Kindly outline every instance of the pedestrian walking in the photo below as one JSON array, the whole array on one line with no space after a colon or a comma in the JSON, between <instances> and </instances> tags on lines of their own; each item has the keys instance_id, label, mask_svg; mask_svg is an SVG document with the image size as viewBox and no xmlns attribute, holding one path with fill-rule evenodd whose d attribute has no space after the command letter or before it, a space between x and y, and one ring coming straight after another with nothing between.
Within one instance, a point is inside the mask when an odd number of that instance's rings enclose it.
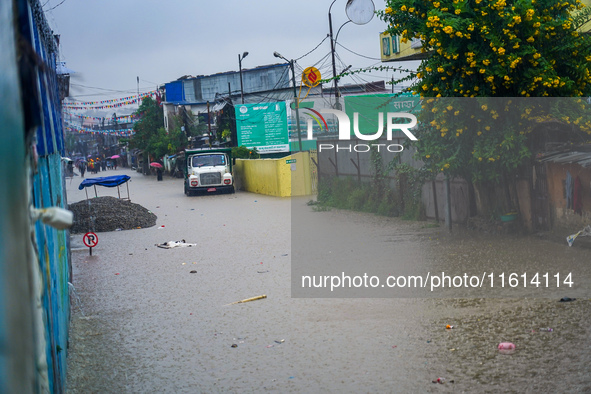
<instances>
[{"instance_id":1,"label":"pedestrian walking","mask_svg":"<svg viewBox=\"0 0 591 394\"><path fill-rule=\"evenodd\" d=\"M81 177L84 178L84 176L86 169L86 163L83 161L82 160L79 164L79 170L81 174Z\"/></svg>"}]
</instances>

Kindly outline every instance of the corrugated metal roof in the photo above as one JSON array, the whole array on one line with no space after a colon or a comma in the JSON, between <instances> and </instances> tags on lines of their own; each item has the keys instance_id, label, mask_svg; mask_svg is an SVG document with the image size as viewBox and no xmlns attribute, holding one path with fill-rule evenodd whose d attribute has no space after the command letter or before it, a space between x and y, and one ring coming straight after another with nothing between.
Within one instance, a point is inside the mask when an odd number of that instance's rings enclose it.
<instances>
[{"instance_id":1,"label":"corrugated metal roof","mask_svg":"<svg viewBox=\"0 0 591 394\"><path fill-rule=\"evenodd\" d=\"M541 162L550 162L566 164L567 163L573 163L578 164L584 167L591 167L591 144L582 144L578 145L563 146L538 154L537 160Z\"/></svg>"}]
</instances>

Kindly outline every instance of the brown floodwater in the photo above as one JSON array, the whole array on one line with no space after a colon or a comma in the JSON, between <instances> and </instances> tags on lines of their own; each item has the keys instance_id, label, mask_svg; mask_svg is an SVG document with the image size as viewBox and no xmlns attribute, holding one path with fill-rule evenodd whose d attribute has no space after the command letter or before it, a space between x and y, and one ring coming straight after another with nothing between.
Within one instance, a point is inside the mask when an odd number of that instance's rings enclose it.
<instances>
[{"instance_id":1,"label":"brown floodwater","mask_svg":"<svg viewBox=\"0 0 591 394\"><path fill-rule=\"evenodd\" d=\"M130 199L158 215L156 227L98 234L100 240L91 257L82 243L82 235L72 235L73 275L72 320L68 361L68 389L72 392L146 393L247 392L587 392L591 391L591 351L590 250L533 237L492 236L455 231L451 236L425 222L410 222L342 211L314 212L304 199L282 199L241 192L231 195L183 196L182 180L168 179L161 181L120 169L105 174L124 173L131 175ZM294 288L294 274L320 266L328 272L351 268L380 276L445 272L453 275L495 273L573 272L576 287L537 289L517 287L476 289L456 288L447 291L419 292L403 289L398 293L380 288L325 298L306 298L312 295ZM155 244L183 239L196 247L161 249ZM86 198L75 181L68 185L69 203ZM517 348L509 355L496 350L499 342L513 342ZM265 294L267 298L245 303L227 304ZM97 194L118 196L116 190L102 188ZM572 302L557 302L566 296L578 298ZM447 379L445 384L431 383L440 377ZM550 326L552 332L539 331Z\"/></svg>"}]
</instances>

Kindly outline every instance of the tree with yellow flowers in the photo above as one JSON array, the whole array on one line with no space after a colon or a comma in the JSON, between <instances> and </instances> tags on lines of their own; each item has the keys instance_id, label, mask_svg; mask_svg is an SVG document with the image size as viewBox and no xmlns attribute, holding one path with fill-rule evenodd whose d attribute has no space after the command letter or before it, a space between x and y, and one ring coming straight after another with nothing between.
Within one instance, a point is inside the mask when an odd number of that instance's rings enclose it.
<instances>
[{"instance_id":1,"label":"tree with yellow flowers","mask_svg":"<svg viewBox=\"0 0 591 394\"><path fill-rule=\"evenodd\" d=\"M403 42L415 38L422 40L424 52L429 52L429 56L420 66L416 74L418 80L413 87L415 92L425 97L547 97L591 96L591 36L579 31L591 15L579 0L388 0L386 9L377 13L389 26L388 31L393 35L398 35Z\"/></svg>"},{"instance_id":2,"label":"tree with yellow flowers","mask_svg":"<svg viewBox=\"0 0 591 394\"><path fill-rule=\"evenodd\" d=\"M419 139L415 145L427 168L453 176L459 175L470 181L498 181L511 174L532 156L531 135L546 125L567 124L569 129L591 134L591 106L580 97L591 96L591 34L581 32L580 28L590 20L591 11L576 0L387 0L387 8L377 13L389 26L388 31L402 40L420 39L427 56L414 74L415 82L410 89L424 98L419 119L421 126L416 134ZM543 103L532 98L549 98Z\"/></svg>"}]
</instances>

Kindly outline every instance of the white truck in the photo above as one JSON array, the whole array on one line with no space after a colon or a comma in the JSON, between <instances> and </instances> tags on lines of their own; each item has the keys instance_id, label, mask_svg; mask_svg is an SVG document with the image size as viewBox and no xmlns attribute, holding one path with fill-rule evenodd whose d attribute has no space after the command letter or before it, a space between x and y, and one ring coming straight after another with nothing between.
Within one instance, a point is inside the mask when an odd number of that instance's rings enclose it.
<instances>
[{"instance_id":1,"label":"white truck","mask_svg":"<svg viewBox=\"0 0 591 394\"><path fill-rule=\"evenodd\" d=\"M184 188L186 196L190 196L200 193L212 193L216 192L227 193L235 193L232 171L232 162L231 149L204 149L202 150L185 150L185 177Z\"/></svg>"}]
</instances>

